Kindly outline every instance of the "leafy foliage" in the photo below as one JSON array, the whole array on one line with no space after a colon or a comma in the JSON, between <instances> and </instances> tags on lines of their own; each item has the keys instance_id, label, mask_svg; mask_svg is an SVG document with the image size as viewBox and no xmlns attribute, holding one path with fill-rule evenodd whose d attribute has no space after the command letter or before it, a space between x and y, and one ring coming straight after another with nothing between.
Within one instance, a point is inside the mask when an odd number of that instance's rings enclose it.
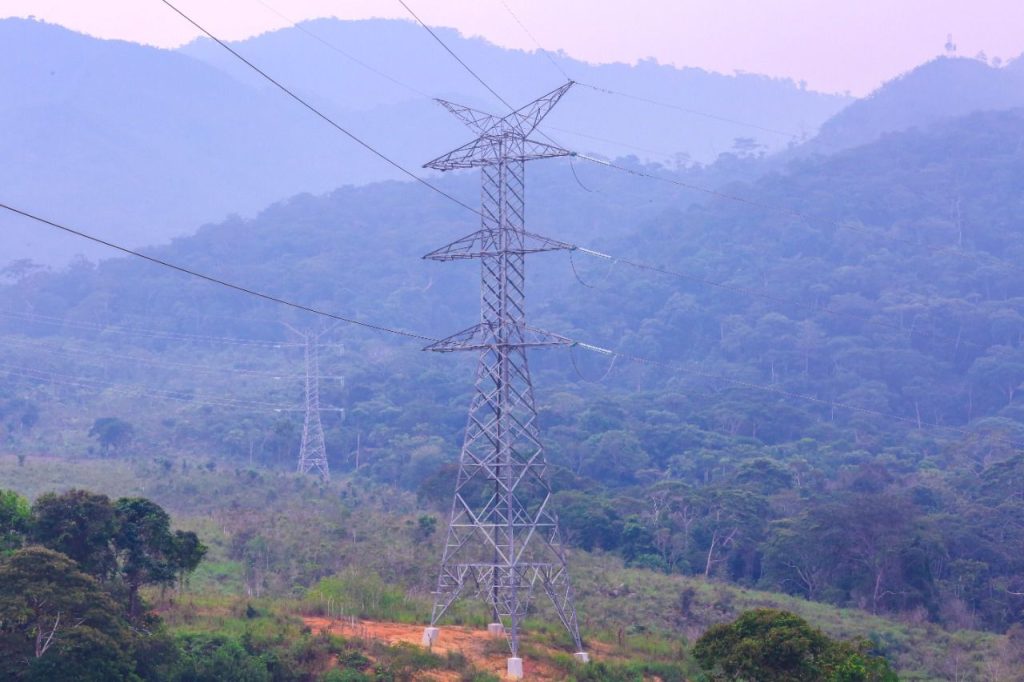
<instances>
[{"instance_id":1,"label":"leafy foliage","mask_svg":"<svg viewBox=\"0 0 1024 682\"><path fill-rule=\"evenodd\" d=\"M0 556L20 547L24 534L28 527L31 516L29 502L13 491L5 490L0 490Z\"/></svg>"},{"instance_id":2,"label":"leafy foliage","mask_svg":"<svg viewBox=\"0 0 1024 682\"><path fill-rule=\"evenodd\" d=\"M98 581L82 572L74 562L60 553L38 547L29 547L18 551L0 563L0 672L6 679L50 680L54 679L115 680L130 679L134 664L128 652L129 643L132 637L118 605L101 587Z\"/></svg>"},{"instance_id":3,"label":"leafy foliage","mask_svg":"<svg viewBox=\"0 0 1024 682\"><path fill-rule=\"evenodd\" d=\"M832 640L797 616L786 612L768 609L760 609L744 613L735 622L712 627L698 640L694 648L694 656L706 670L710 671L712 679L731 680L756 680L764 682L893 682L897 679L884 659L863 653L864 644L858 647Z\"/></svg>"}]
</instances>

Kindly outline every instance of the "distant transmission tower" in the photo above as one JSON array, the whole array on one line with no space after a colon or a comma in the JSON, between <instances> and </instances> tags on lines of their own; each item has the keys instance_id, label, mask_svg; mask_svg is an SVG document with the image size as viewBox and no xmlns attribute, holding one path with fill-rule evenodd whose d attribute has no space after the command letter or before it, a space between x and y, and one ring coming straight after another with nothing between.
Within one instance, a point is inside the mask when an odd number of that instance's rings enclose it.
<instances>
[{"instance_id":1,"label":"distant transmission tower","mask_svg":"<svg viewBox=\"0 0 1024 682\"><path fill-rule=\"evenodd\" d=\"M467 586L476 591L490 606L494 620L489 630L507 635L512 657L508 659L508 675L522 678L522 660L519 656L520 628L536 585L543 589L575 643L577 660L586 661L564 552L546 478L546 463L536 424L537 415L526 353L527 348L568 345L570 340L525 325L525 254L569 248L564 244L524 231L524 173L526 161L570 155L566 149L529 139L531 133L571 86L570 82L506 116L499 117L445 101L438 101L478 135L477 139L424 165L441 171L480 167L482 180L481 229L424 257L441 261L476 258L481 261L481 321L477 325L426 348L437 352L478 351L479 361L455 490L430 625L423 634L427 646L438 638L438 622Z\"/></svg>"},{"instance_id":2,"label":"distant transmission tower","mask_svg":"<svg viewBox=\"0 0 1024 682\"><path fill-rule=\"evenodd\" d=\"M305 389L305 414L299 455L298 470L299 474L307 474L314 470L323 481L329 481L330 475L325 440L320 414L321 410L319 396L319 338L327 332L322 330L317 332L302 332L287 324L285 325L304 340Z\"/></svg>"}]
</instances>

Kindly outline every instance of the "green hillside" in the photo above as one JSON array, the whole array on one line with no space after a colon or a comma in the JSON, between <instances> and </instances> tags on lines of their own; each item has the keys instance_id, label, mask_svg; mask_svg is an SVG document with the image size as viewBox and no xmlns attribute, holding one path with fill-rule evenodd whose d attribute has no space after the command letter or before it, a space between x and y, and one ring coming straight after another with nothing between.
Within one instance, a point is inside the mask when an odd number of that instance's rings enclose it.
<instances>
[{"instance_id":1,"label":"green hillside","mask_svg":"<svg viewBox=\"0 0 1024 682\"><path fill-rule=\"evenodd\" d=\"M614 614L620 627L694 636L705 627L757 605L785 606L834 634L866 636L911 679L954 679L944 666L978 665L973 679L1000 679L982 666L1006 659L1024 618L1021 384L1024 379L1021 242L1024 112L974 114L749 179L757 163L736 158L673 176L680 182L722 186L717 196L667 187L576 162L585 192L564 166L552 165L531 175L531 229L672 271L673 276L575 254L541 255L531 265L531 317L534 325L660 364L608 359L576 348L531 355L558 513L572 547L592 631ZM3 292L3 413L8 450L25 458L24 469L9 464L0 485L33 495L58 485L40 478L53 457L82 459L82 472L121 467L117 485L141 486L209 540L212 557L196 577L197 589L236 594L252 588L247 547L274 547L275 568L261 573L268 595L292 596L350 565L366 566L422 603L438 549L408 541L424 514L443 526L471 383L472 359L427 356L412 342L346 326L333 332L324 350L324 403L343 411L325 417L331 466L343 482L321 491L282 473L294 469L300 423L301 353L280 321L311 327L315 321L134 261L118 259L54 273L15 267ZM433 337L445 336L475 321L477 274L471 265L425 263L418 256L473 229L472 216L408 184L389 183L292 198L250 220L230 219L151 253L296 301ZM259 508L288 498L294 488L306 492L301 512L268 523ZM443 187L471 197L475 178L451 177ZM697 616L680 613L674 596L692 589ZM107 474L96 472L86 486L107 490ZM236 514L202 509L234 499ZM326 509L339 525L321 523Z\"/></svg>"},{"instance_id":2,"label":"green hillside","mask_svg":"<svg viewBox=\"0 0 1024 682\"><path fill-rule=\"evenodd\" d=\"M410 496L385 486L361 486L346 478L321 488L296 475L206 467L197 460L176 460L170 467L154 462L36 459L19 466L13 456L0 456L0 481L29 496L72 487L85 487L115 497L145 495L171 511L176 526L197 532L209 546L208 556L190 580L187 592L169 603L155 591L151 595L173 633L204 631L267 636L266 630L294 621L303 613L323 611L322 593L333 585L346 586L333 606L347 615L418 623L427 618L440 532L425 532L419 518L437 516ZM571 557L585 636L613 654L615 660L672 664L687 675L700 675L689 654L693 643L708 626L730 621L745 610L770 607L794 612L831 635L843 639L864 638L891 660L904 680L945 680L957 669L962 679L1013 680L1020 667L1019 628L1006 637L967 629L952 633L918 618L887 619L855 609L838 609L775 593L738 588L717 581L625 568L621 559L605 552L574 551ZM564 649L571 645L551 623L543 604L538 601L538 618L529 620L525 637L534 654L545 655L541 643ZM470 603L456 612L452 621L484 626L487 617ZM255 617L232 616L248 604L263 615ZM299 628L293 625L284 630L289 638L300 639Z\"/></svg>"}]
</instances>

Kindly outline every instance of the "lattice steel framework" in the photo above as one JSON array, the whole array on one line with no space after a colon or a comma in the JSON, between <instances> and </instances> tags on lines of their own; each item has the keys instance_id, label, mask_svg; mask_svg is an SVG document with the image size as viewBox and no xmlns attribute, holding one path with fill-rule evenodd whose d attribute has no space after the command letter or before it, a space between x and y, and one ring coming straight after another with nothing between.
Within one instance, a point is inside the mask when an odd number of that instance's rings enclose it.
<instances>
[{"instance_id":1,"label":"lattice steel framework","mask_svg":"<svg viewBox=\"0 0 1024 682\"><path fill-rule=\"evenodd\" d=\"M496 622L501 622L513 656L518 656L520 628L535 587L539 585L551 599L556 612L580 651L582 647L571 585L555 512L550 507L550 493L526 351L531 348L571 344L568 339L527 326L525 310L525 256L530 253L572 248L567 244L526 232L524 217L524 173L526 161L570 155L566 149L529 139L530 134L571 86L570 82L502 118L446 101L438 101L478 135L475 140L424 165L441 170L481 168L481 229L425 256L429 259L443 261L475 258L481 261L481 318L474 326L426 348L437 352L474 351L480 354L471 403L431 620L433 627L469 585L488 602Z\"/></svg>"},{"instance_id":2,"label":"lattice steel framework","mask_svg":"<svg viewBox=\"0 0 1024 682\"><path fill-rule=\"evenodd\" d=\"M319 385L319 340L321 333L310 332L303 335L304 340L305 376L305 413L298 465L298 472L304 475L314 471L324 482L330 479L329 465L327 458L325 439L320 416Z\"/></svg>"}]
</instances>

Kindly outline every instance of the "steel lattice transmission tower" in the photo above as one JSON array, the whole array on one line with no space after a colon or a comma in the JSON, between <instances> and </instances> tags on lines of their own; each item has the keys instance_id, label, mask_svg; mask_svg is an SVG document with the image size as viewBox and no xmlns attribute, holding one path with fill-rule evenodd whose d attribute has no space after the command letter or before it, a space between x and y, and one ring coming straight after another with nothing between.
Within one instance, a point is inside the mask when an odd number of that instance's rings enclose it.
<instances>
[{"instance_id":1,"label":"steel lattice transmission tower","mask_svg":"<svg viewBox=\"0 0 1024 682\"><path fill-rule=\"evenodd\" d=\"M524 170L526 161L571 155L570 151L531 139L530 134L571 86L572 81L502 118L439 99L440 103L478 135L475 140L424 165L441 171L480 167L482 180L481 229L425 256L432 260L480 259L481 265L481 322L426 349L439 352L472 351L480 355L433 609L430 627L423 634L428 646L438 637L437 623L466 587L477 590L493 610L493 631L506 633L512 654L508 664L511 677L522 677L518 637L534 588L539 586L551 599L558 616L575 642L580 660L585 660L566 560L546 478L546 464L536 422L537 415L526 352L529 348L570 345L569 339L528 327L525 318L525 255L572 247L525 231L524 220Z\"/></svg>"},{"instance_id":2,"label":"steel lattice transmission tower","mask_svg":"<svg viewBox=\"0 0 1024 682\"><path fill-rule=\"evenodd\" d=\"M303 339L305 375L305 412L298 462L298 473L303 474L314 472L324 481L328 481L330 476L324 432L321 421L320 393L319 384L320 377L319 364L319 338L327 332L323 330L315 332L302 332L285 323L287 327Z\"/></svg>"}]
</instances>

